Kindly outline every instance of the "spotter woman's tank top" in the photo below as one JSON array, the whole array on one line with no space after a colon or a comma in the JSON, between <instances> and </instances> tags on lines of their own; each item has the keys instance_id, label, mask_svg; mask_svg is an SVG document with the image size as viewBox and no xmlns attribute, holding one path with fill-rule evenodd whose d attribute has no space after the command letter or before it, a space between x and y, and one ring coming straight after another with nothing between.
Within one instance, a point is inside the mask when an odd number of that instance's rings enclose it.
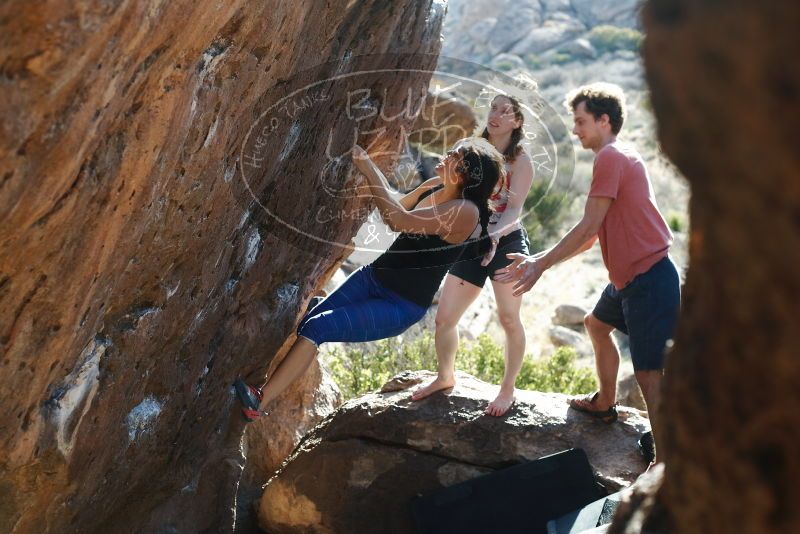
<instances>
[{"instance_id":1,"label":"spotter woman's tank top","mask_svg":"<svg viewBox=\"0 0 800 534\"><path fill-rule=\"evenodd\" d=\"M466 247L476 239L471 239L455 244L449 243L437 235L406 233L401 233L387 250L371 264L375 277L382 285L409 300L424 307L428 307L432 304L433 298L449 268L457 261ZM421 194L415 206L426 197L445 186L439 185Z\"/></svg>"}]
</instances>

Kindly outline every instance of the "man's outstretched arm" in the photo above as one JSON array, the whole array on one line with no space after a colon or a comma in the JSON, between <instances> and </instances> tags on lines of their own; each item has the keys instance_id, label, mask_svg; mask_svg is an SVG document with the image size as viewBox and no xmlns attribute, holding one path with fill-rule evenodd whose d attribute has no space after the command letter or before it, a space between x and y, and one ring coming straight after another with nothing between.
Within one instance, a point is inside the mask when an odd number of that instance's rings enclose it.
<instances>
[{"instance_id":1,"label":"man's outstretched arm","mask_svg":"<svg viewBox=\"0 0 800 534\"><path fill-rule=\"evenodd\" d=\"M554 265L590 248L595 239L613 199L606 197L589 197L586 204L583 218L553 247L545 253L530 257L519 255L507 255L515 261L507 267L496 271L496 281L507 282L517 281L514 287L514 295L519 295L531 289L543 272Z\"/></svg>"},{"instance_id":2,"label":"man's outstretched arm","mask_svg":"<svg viewBox=\"0 0 800 534\"><path fill-rule=\"evenodd\" d=\"M613 199L606 197L589 197L585 206L584 215L580 222L576 225L551 249L541 259L544 269L548 269L554 265L590 248L596 238L600 228Z\"/></svg>"}]
</instances>

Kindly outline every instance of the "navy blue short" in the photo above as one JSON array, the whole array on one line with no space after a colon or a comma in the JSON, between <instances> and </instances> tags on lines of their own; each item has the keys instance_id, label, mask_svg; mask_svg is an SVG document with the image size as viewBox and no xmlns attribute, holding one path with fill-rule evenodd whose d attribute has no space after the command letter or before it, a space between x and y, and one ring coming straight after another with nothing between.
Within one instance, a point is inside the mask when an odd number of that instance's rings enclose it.
<instances>
[{"instance_id":1,"label":"navy blue short","mask_svg":"<svg viewBox=\"0 0 800 534\"><path fill-rule=\"evenodd\" d=\"M513 262L505 256L509 253L516 253L529 254L530 244L527 232L523 227L502 236L498 242L498 247L493 258L487 266L481 266L483 256L466 258L458 261L449 269L449 273L454 275L474 285L482 288L485 284L487 277L494 279L494 271L507 266Z\"/></svg>"},{"instance_id":2,"label":"navy blue short","mask_svg":"<svg viewBox=\"0 0 800 534\"><path fill-rule=\"evenodd\" d=\"M680 281L677 269L669 257L664 257L644 273L638 275L620 291L610 284L605 288L592 313L599 320L629 335L632 362L635 370L663 370L666 344L673 336L680 309Z\"/></svg>"}]
</instances>

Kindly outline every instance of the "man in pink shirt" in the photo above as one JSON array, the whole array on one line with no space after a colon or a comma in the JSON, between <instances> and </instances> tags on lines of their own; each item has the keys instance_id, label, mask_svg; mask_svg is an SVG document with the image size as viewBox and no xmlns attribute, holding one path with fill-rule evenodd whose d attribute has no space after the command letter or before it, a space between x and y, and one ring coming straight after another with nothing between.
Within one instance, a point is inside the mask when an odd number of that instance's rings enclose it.
<instances>
[{"instance_id":1,"label":"man in pink shirt","mask_svg":"<svg viewBox=\"0 0 800 534\"><path fill-rule=\"evenodd\" d=\"M545 270L590 248L598 238L611 283L605 288L593 312L585 317L585 325L593 344L600 387L599 392L570 401L570 406L609 423L616 421L616 383L619 364L619 353L611 334L615 328L629 335L631 354L636 377L643 394L654 429L663 374L665 348L673 334L680 308L680 283L677 270L668 255L673 236L658 209L644 162L635 148L616 139L625 118L624 95L619 87L611 84L597 83L579 88L567 97L567 105L573 114L574 122L573 132L584 147L596 152L592 181L582 220L575 226L552 248L534 256L510 254L513 264L497 271L496 280L507 282L516 281L514 295L529 291Z\"/></svg>"}]
</instances>

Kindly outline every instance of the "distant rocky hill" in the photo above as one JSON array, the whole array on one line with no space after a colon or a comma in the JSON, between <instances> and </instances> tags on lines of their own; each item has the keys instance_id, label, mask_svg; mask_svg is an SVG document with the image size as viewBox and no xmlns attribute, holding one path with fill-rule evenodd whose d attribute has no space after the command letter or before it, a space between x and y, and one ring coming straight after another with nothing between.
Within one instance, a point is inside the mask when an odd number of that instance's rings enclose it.
<instances>
[{"instance_id":1,"label":"distant rocky hill","mask_svg":"<svg viewBox=\"0 0 800 534\"><path fill-rule=\"evenodd\" d=\"M601 25L609 25L624 28L639 28L637 0L458 0L451 0L448 4L448 11L444 25L445 38L441 55L481 63L489 62L500 54L512 54L521 57L530 53L541 53L561 47L572 47L578 39L585 38L592 28Z\"/></svg>"}]
</instances>

